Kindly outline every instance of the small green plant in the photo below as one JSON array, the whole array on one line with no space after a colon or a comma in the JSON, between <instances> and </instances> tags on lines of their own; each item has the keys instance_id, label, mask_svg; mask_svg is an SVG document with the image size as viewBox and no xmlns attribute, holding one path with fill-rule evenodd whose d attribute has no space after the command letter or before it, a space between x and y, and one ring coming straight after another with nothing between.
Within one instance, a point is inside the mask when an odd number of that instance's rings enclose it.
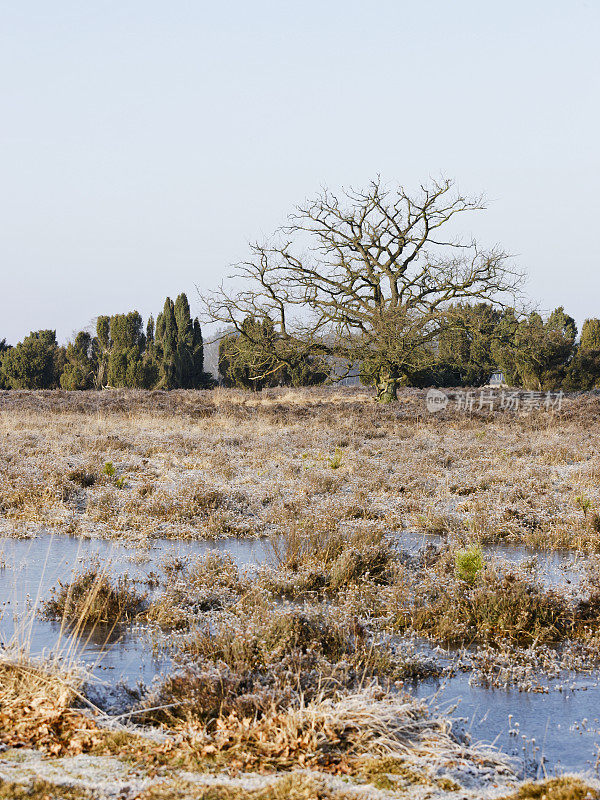
<instances>
[{"instance_id":1,"label":"small green plant","mask_svg":"<svg viewBox=\"0 0 600 800\"><path fill-rule=\"evenodd\" d=\"M336 447L334 455L329 461L331 469L336 470L341 466L342 462L342 450L338 447Z\"/></svg>"},{"instance_id":2,"label":"small green plant","mask_svg":"<svg viewBox=\"0 0 600 800\"><path fill-rule=\"evenodd\" d=\"M471 584L474 583L478 575L484 569L484 562L482 550L478 545L464 550L457 551L455 555L455 568L456 574L459 579Z\"/></svg>"},{"instance_id":3,"label":"small green plant","mask_svg":"<svg viewBox=\"0 0 600 800\"><path fill-rule=\"evenodd\" d=\"M116 478L114 482L116 487L120 489L121 489L125 488L127 484L126 479L125 477L118 477L120 478Z\"/></svg>"},{"instance_id":4,"label":"small green plant","mask_svg":"<svg viewBox=\"0 0 600 800\"><path fill-rule=\"evenodd\" d=\"M589 498L582 496L576 496L575 501L583 513L585 518L591 507L591 502Z\"/></svg>"},{"instance_id":5,"label":"small green plant","mask_svg":"<svg viewBox=\"0 0 600 800\"><path fill-rule=\"evenodd\" d=\"M103 472L106 476L111 477L115 476L116 470L112 462L108 461L110 462L106 462L103 468Z\"/></svg>"}]
</instances>

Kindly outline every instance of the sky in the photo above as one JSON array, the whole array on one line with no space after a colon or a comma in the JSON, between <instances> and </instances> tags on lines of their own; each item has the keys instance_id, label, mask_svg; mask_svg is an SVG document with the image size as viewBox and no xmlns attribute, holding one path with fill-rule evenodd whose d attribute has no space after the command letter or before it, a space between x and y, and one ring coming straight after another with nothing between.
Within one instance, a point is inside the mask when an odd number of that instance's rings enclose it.
<instances>
[{"instance_id":1,"label":"sky","mask_svg":"<svg viewBox=\"0 0 600 800\"><path fill-rule=\"evenodd\" d=\"M178 0L0 0L0 337L13 344L33 329L52 328L62 343L100 314L138 310L145 317L160 310L166 296L187 292L193 311L200 312L199 293L213 288L248 251L248 242L268 236L296 205L323 187L362 186L379 173L384 181L414 189L431 177L452 176L464 193L486 193L489 209L464 222L483 245L501 245L529 275L527 291L544 311L562 304L577 320L600 315L600 264L597 232L600 215L600 0L411 0L272 0L206 2Z\"/></svg>"}]
</instances>

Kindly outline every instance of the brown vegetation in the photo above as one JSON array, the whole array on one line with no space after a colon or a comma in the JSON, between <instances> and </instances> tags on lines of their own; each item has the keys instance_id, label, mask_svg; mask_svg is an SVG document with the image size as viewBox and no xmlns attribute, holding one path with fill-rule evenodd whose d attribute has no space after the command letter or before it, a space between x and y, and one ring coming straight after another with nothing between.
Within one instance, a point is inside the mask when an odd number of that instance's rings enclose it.
<instances>
[{"instance_id":1,"label":"brown vegetation","mask_svg":"<svg viewBox=\"0 0 600 800\"><path fill-rule=\"evenodd\" d=\"M74 576L71 582L67 584L59 583L52 596L43 606L43 613L48 617L54 617L75 625L79 628L92 624L106 624L113 625L123 621L130 621L142 611L146 598L138 593L133 584L127 576L123 576L112 582L104 571L97 566L93 566L85 571Z\"/></svg>"},{"instance_id":2,"label":"brown vegetation","mask_svg":"<svg viewBox=\"0 0 600 800\"><path fill-rule=\"evenodd\" d=\"M259 395L219 390L211 392L0 393L0 503L4 533L20 535L44 525L61 532L123 538L145 543L154 536L211 538L219 536L264 537L268 561L253 573L237 566L231 555L212 553L201 559L169 558L151 578L152 602L126 577L115 581L97 564L59 587L45 605L45 613L76 628L141 619L150 626L156 647L168 650L177 668L149 692L130 718L159 728L166 738L159 744L134 734L98 732L90 718L74 707L78 688L47 667L1 662L0 677L0 743L38 747L49 753L103 752L154 766L275 771L307 767L352 776L389 790L421 780L440 790L418 754L456 753L458 745L445 723L402 695L401 681L442 669L398 646L399 634L416 633L437 641L482 646L472 657L491 676L501 659L550 658L550 647L575 639L585 668L598 659L600 577L592 557L578 595L549 588L533 573L487 555L489 543L522 544L600 553L600 465L597 426L600 404L594 395L568 398L562 413L426 415L423 391L404 390L396 407L376 405L365 390L321 389L296 391L268 390ZM338 797L327 781L288 777L248 798ZM579 783L547 783L547 797L582 798ZM229 798L227 787L188 787L172 776L190 796ZM169 797L167 783L146 788L146 798Z\"/></svg>"},{"instance_id":3,"label":"brown vegetation","mask_svg":"<svg viewBox=\"0 0 600 800\"><path fill-rule=\"evenodd\" d=\"M39 664L18 656L13 658L5 657L0 661L0 744L11 747L35 747L51 755L76 754L89 749L97 743L96 724L79 710L72 708L77 695L77 683L72 675L65 675L57 668L47 664Z\"/></svg>"}]
</instances>

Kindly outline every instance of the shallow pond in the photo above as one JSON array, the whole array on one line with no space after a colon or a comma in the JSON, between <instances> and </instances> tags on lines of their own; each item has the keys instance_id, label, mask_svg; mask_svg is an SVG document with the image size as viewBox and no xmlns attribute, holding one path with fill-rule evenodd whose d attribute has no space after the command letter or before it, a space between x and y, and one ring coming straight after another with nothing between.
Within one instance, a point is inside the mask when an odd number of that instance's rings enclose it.
<instances>
[{"instance_id":1,"label":"shallow pond","mask_svg":"<svg viewBox=\"0 0 600 800\"><path fill-rule=\"evenodd\" d=\"M548 693L520 692L515 689L492 689L477 685L469 685L469 674L461 673L444 680L427 679L416 684L411 690L419 697L433 698L433 704L444 710L458 703L457 709L450 714L456 721L454 728L469 733L474 740L493 742L503 751L517 758L522 766L525 777L542 777L545 769L549 775L562 772L595 770L600 756L600 696L599 675L592 677L571 674L565 678L546 681Z\"/></svg>"},{"instance_id":2,"label":"shallow pond","mask_svg":"<svg viewBox=\"0 0 600 800\"><path fill-rule=\"evenodd\" d=\"M564 591L569 593L576 590L584 576L585 568L585 557L566 551L547 551L542 552L526 547L511 545L497 544L482 547L484 557L489 558L496 562L507 563L528 571L537 576L544 585Z\"/></svg>"},{"instance_id":3,"label":"shallow pond","mask_svg":"<svg viewBox=\"0 0 600 800\"><path fill-rule=\"evenodd\" d=\"M269 560L269 547L266 540L231 538L209 541L154 540L148 546L43 534L33 539L0 539L0 643L7 643L16 635L35 655L61 648L65 657L71 655L86 664L99 681L110 688L121 681L133 687L139 682L146 684L170 666L168 660L154 654L150 636L144 628L132 625L111 632L98 627L88 639L79 642L77 653L69 653L69 640L59 623L42 619L35 611L41 601L46 600L59 581L65 582L95 559L108 565L113 576L125 574L142 582L151 571L160 574L165 557L194 558L215 550L229 553L240 567L253 567ZM549 775L562 770L585 770L594 768L600 749L600 689L597 676L570 674L564 679L543 681L549 691L545 693L521 693L516 689L492 689L470 684L468 672L441 680L426 679L407 688L416 695L427 698L444 710L458 701L458 707L451 715L458 719L457 728L469 732L474 739L496 742L502 750L521 759L529 774L541 771L543 761ZM566 588L581 580L580 562L570 554L541 554L522 548L495 547L484 549L487 557L521 566L535 557L540 577L550 585ZM434 537L407 532L397 543L401 549L413 554L428 543L436 543Z\"/></svg>"},{"instance_id":4,"label":"shallow pond","mask_svg":"<svg viewBox=\"0 0 600 800\"><path fill-rule=\"evenodd\" d=\"M164 658L156 657L146 631L135 626L119 626L114 631L98 626L91 636L82 638L75 647L59 622L44 619L34 611L51 596L51 591L59 582L68 583L72 577L97 559L113 577L126 574L133 579L144 581L150 572L161 573L163 560L169 556L187 559L202 556L211 551L228 552L240 567L247 567L264 562L267 557L267 543L262 539L221 539L213 541L186 541L166 539L153 540L149 548L97 539L82 539L61 535L44 534L31 539L6 538L0 541L0 644L7 644L13 640L26 645L30 652L41 655L56 649L64 660L74 658L83 662L98 678L113 684L119 681L135 684L139 681L147 683L169 663Z\"/></svg>"}]
</instances>

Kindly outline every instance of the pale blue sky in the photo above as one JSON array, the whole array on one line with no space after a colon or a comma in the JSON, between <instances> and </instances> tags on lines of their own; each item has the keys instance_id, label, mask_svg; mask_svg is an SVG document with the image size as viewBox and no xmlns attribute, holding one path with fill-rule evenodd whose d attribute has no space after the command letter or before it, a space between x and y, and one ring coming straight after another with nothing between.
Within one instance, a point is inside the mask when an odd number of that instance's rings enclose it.
<instances>
[{"instance_id":1,"label":"pale blue sky","mask_svg":"<svg viewBox=\"0 0 600 800\"><path fill-rule=\"evenodd\" d=\"M207 290L226 274L230 263L245 256L247 241L271 233L295 203L315 193L321 185L364 184L376 173L410 187L440 172L456 178L463 192L487 192L491 209L473 219L471 229L485 244L501 243L530 274L529 292L546 309L561 303L578 319L600 314L600 262L598 251L600 132L600 0L369 0L185 2L181 0L0 0L0 270L0 335L13 343L32 329L54 327L62 341L99 314L137 309L145 316L159 310L165 295L187 291L194 308L197 286Z\"/></svg>"}]
</instances>

